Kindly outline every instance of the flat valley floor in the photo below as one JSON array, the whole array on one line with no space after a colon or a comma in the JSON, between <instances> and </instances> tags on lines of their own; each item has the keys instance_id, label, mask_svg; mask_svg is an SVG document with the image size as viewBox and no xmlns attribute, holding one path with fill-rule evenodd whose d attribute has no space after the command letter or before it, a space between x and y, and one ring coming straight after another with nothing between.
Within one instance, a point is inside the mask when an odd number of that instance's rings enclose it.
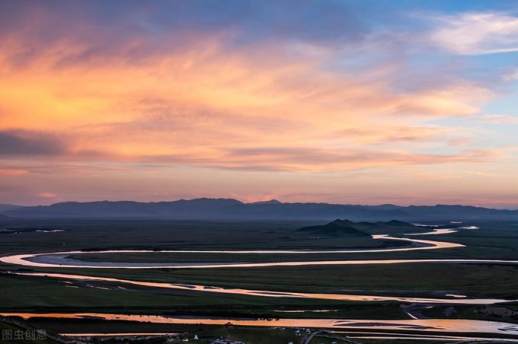
<instances>
[{"instance_id":1,"label":"flat valley floor","mask_svg":"<svg viewBox=\"0 0 518 344\"><path fill-rule=\"evenodd\" d=\"M518 343L518 223L496 221L460 223L454 219L418 226L384 223L357 225L366 235L340 230L320 222L213 222L137 220L17 220L4 224L0 233L0 306L2 333L43 330L47 335L42 342L76 341L109 343L113 334L131 341L151 343L195 341L209 344L219 338L250 343L392 343L485 341ZM24 259L16 261L7 258L20 256Z\"/></svg>"}]
</instances>

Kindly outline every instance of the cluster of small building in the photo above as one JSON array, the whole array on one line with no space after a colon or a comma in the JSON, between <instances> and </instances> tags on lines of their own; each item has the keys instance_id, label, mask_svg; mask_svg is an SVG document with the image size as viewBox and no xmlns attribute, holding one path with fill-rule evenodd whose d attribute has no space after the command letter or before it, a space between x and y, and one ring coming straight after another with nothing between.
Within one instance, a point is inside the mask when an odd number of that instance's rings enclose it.
<instances>
[{"instance_id":1,"label":"cluster of small building","mask_svg":"<svg viewBox=\"0 0 518 344\"><path fill-rule=\"evenodd\" d=\"M244 342L240 341L231 340L227 339L217 339L213 341L209 344L245 344Z\"/></svg>"},{"instance_id":2,"label":"cluster of small building","mask_svg":"<svg viewBox=\"0 0 518 344\"><path fill-rule=\"evenodd\" d=\"M311 334L311 330L310 329L306 329L302 328L303 329L296 329L295 331L295 335L298 336L308 335Z\"/></svg>"}]
</instances>

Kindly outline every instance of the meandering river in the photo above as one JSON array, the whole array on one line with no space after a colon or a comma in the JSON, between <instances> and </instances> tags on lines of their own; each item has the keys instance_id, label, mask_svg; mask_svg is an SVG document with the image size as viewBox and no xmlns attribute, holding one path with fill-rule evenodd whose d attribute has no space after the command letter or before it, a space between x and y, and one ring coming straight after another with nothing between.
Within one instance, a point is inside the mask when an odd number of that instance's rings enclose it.
<instances>
[{"instance_id":1,"label":"meandering river","mask_svg":"<svg viewBox=\"0 0 518 344\"><path fill-rule=\"evenodd\" d=\"M68 280L105 282L145 287L195 291L212 293L242 295L275 298L294 298L345 301L375 302L388 301L395 301L409 303L440 304L468 304L485 305L515 301L515 300L496 299L486 298L459 298L450 296L446 298L431 298L388 296L349 294L321 293L293 292L288 292L234 288L224 288L211 286L192 284L180 284L161 282L154 282L140 281L107 277L54 273L13 272L13 274L24 276L42 277Z\"/></svg>"},{"instance_id":2,"label":"meandering river","mask_svg":"<svg viewBox=\"0 0 518 344\"><path fill-rule=\"evenodd\" d=\"M91 251L75 251L23 254L0 257L0 261L6 263L39 268L78 268L101 269L161 269L165 268L178 269L250 268L257 267L301 266L314 265L363 265L386 264L460 263L514 264L518 264L518 260L456 259L387 259L365 260L327 260L305 261L257 262L249 263L190 263L186 264L152 263L90 262L70 258L67 256L89 253L101 254L114 253L145 253L149 254L172 253L190 253L243 255L248 254L266 254L289 255L295 254L372 253L448 249L464 247L460 244L451 242L398 237L394 237L387 235L372 235L375 240L386 240L409 241L415 246L401 248L350 250L162 250L158 251L148 250L117 250ZM83 281L92 281L148 287L186 290L211 293L230 294L282 298L299 298L344 301L362 301L366 302L393 301L412 303L458 304L470 304L485 305L515 301L504 299L456 297L451 295L440 298L410 297L378 295L321 293L289 292L235 288L225 288L203 285L190 285L160 282L153 282L75 274L36 272L12 272L17 275ZM421 233L421 235L438 235L455 232L455 230L437 228L430 232ZM417 235L420 233L410 233L407 235Z\"/></svg>"},{"instance_id":3,"label":"meandering river","mask_svg":"<svg viewBox=\"0 0 518 344\"><path fill-rule=\"evenodd\" d=\"M71 258L68 256L89 253L101 254L114 253L146 253L150 254L173 253L233 254L237 255L254 254L290 255L297 254L339 254L401 252L460 248L464 245L452 242L399 237L387 235L372 235L375 240L391 240L411 242L412 246L408 247L379 249L345 250L164 250L160 251L140 250L71 251L43 253L30 253L0 257L1 262L23 266L46 268L132 269L199 269L321 265L411 264L434 263L457 263L518 264L518 260L458 259L386 259L364 260L327 260L238 263L130 263L108 262L89 262ZM37 317L79 319L94 317L106 320L118 320L174 324L191 324L251 326L303 327L314 328L339 329L397 330L429 332L484 333L514 335L518 336L518 325L496 322L456 319L365 320L315 319L244 320L228 319L178 318L153 315L133 315L89 313L1 313L0 316L17 316L25 318ZM276 298L296 298L361 302L380 301L396 301L405 303L486 305L514 301L501 299L458 297L454 295L447 295L443 298L432 298L326 293L289 292L233 288L222 288L213 286L141 281L117 278L46 272L11 272L16 275L82 281L90 281L139 286L154 288L161 288L213 293L243 295ZM437 228L430 232L420 233L408 233L409 236L426 235L441 235L455 233L455 229Z\"/></svg>"},{"instance_id":4,"label":"meandering river","mask_svg":"<svg viewBox=\"0 0 518 344\"><path fill-rule=\"evenodd\" d=\"M154 315L139 315L92 313L0 313L0 316L20 317L25 319L38 318L71 319L90 319L95 318L114 321L126 321L161 324L200 325L224 325L266 327L307 328L314 328L344 330L358 329L371 330L395 330L413 332L450 333L468 333L510 335L518 336L518 325L501 322L455 319L419 319L405 320L331 319L287 319L289 318L267 320L259 319L228 319L173 317Z\"/></svg>"},{"instance_id":5,"label":"meandering river","mask_svg":"<svg viewBox=\"0 0 518 344\"><path fill-rule=\"evenodd\" d=\"M5 263L26 266L48 268L71 268L108 269L112 268L123 269L158 269L169 268L173 269L214 268L225 268L234 267L238 268L255 267L290 266L317 265L339 265L362 264L390 264L426 262L426 260L415 259L411 260L352 260L308 261L261 262L253 263L207 263L185 264L154 263L150 264L136 263L96 262L89 262L70 258L69 255L78 255L88 253L102 254L117 253L123 254L128 253L145 253L149 254L172 253L230 254L235 255L258 254L280 255L311 254L344 254L367 253L383 253L460 248L465 245L451 242L428 240L390 236L384 234L371 236L376 240L391 240L407 242L411 242L414 246L397 248L349 250L223 250L113 250L91 251L72 251L22 254L0 257L0 261ZM427 260L431 262L437 262L442 260ZM441 234L440 230L435 230L436 234Z\"/></svg>"}]
</instances>

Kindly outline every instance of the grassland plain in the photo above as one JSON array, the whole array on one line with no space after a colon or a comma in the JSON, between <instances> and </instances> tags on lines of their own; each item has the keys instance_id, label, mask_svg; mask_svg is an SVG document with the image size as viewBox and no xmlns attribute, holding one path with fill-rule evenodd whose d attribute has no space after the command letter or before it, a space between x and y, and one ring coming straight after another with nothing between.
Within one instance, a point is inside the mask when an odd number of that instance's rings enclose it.
<instances>
[{"instance_id":1,"label":"grassland plain","mask_svg":"<svg viewBox=\"0 0 518 344\"><path fill-rule=\"evenodd\" d=\"M235 261L236 257L218 254L195 254L155 253L150 255L138 254L95 254L98 249L293 249L374 248L394 247L409 244L392 241L373 240L369 237L328 236L299 231L301 227L316 224L311 222L196 222L178 221L26 220L6 223L4 228L19 229L61 230L59 232L21 231L17 234L0 234L0 248L2 255L18 253L63 251L85 249L93 252L75 257L87 261L152 262L196 262ZM441 297L447 294L459 294L471 297L518 299L518 267L507 265L470 264L428 264L279 267L235 269L166 269L148 270L44 268L21 269L26 270L79 274L149 281L207 285L220 287L288 291ZM50 312L84 312L156 314L227 317L283 317L288 310L290 318L301 317L375 319L408 319L407 311L395 302L372 302L366 303L227 295L122 285L104 282L75 282L4 274L20 268L1 263L0 271L0 307L1 311ZM481 229L461 229L458 233L434 236L432 240L442 240L465 244L465 248L430 251L379 253L294 255L245 255L236 258L241 261L260 261L413 258L463 258L518 259L518 223L506 222L470 222ZM417 309L424 316L443 316L518 322L517 315L503 317L483 310L485 306L456 306L454 313L446 311L445 306L435 306L431 309ZM517 305L509 304L506 309L518 312ZM50 328L61 325L49 320Z\"/></svg>"}]
</instances>

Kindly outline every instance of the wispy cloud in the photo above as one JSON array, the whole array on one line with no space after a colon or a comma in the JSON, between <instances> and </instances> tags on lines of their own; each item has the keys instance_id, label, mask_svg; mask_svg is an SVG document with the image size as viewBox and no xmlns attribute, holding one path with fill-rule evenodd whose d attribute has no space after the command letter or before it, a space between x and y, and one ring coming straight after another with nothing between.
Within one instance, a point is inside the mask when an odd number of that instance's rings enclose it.
<instances>
[{"instance_id":1,"label":"wispy cloud","mask_svg":"<svg viewBox=\"0 0 518 344\"><path fill-rule=\"evenodd\" d=\"M155 156L151 155L140 157L141 161L160 163L164 164L171 163L182 163L214 168L242 170L295 172L302 171L313 172L348 171L402 166L477 163L491 161L499 157L499 152L491 150L469 150L446 154L413 153L402 151L397 151L357 149L324 149L299 146L295 147L286 147L237 148L223 152L217 152L211 156L207 155L194 156L185 154Z\"/></svg>"},{"instance_id":2,"label":"wispy cloud","mask_svg":"<svg viewBox=\"0 0 518 344\"><path fill-rule=\"evenodd\" d=\"M518 115L504 114L490 114L479 117L481 120L487 123L495 124L508 125L518 125Z\"/></svg>"},{"instance_id":3,"label":"wispy cloud","mask_svg":"<svg viewBox=\"0 0 518 344\"><path fill-rule=\"evenodd\" d=\"M434 17L436 28L431 34L432 41L441 47L454 53L470 55L518 52L518 17L506 13L490 12L474 12L448 16Z\"/></svg>"},{"instance_id":4,"label":"wispy cloud","mask_svg":"<svg viewBox=\"0 0 518 344\"><path fill-rule=\"evenodd\" d=\"M29 171L19 168L8 168L0 167L0 176L5 177L14 177L25 176L25 175L29 174Z\"/></svg>"},{"instance_id":5,"label":"wispy cloud","mask_svg":"<svg viewBox=\"0 0 518 344\"><path fill-rule=\"evenodd\" d=\"M518 80L518 69L513 69L504 75L503 78L506 81L513 81Z\"/></svg>"}]
</instances>

